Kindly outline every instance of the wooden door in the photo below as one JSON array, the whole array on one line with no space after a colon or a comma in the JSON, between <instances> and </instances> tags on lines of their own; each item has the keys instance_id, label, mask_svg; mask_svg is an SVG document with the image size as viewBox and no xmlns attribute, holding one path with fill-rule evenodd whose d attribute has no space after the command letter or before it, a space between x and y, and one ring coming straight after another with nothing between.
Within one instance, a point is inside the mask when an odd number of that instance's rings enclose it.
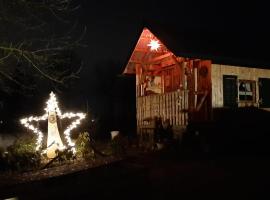
<instances>
[{"instance_id":1,"label":"wooden door","mask_svg":"<svg viewBox=\"0 0 270 200\"><path fill-rule=\"evenodd\" d=\"M237 107L238 92L237 81L237 76L228 75L224 75L223 78L223 103L224 107Z\"/></svg>"}]
</instances>

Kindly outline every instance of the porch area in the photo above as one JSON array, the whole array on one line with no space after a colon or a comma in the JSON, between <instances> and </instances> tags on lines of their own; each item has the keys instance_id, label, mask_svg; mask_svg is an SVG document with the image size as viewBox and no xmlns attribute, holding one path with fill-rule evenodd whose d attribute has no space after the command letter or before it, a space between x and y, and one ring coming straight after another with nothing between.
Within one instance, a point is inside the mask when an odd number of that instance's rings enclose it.
<instances>
[{"instance_id":1,"label":"porch area","mask_svg":"<svg viewBox=\"0 0 270 200\"><path fill-rule=\"evenodd\" d=\"M156 120L159 119L161 120L163 126L171 126L173 134L173 139L180 139L185 128L188 123L188 90L184 90L180 91L172 92L158 95L153 95L137 97L137 103L136 101L137 111L137 130L140 140L140 145L145 146L148 148L152 148L154 144L154 132L158 125L157 124Z\"/></svg>"}]
</instances>

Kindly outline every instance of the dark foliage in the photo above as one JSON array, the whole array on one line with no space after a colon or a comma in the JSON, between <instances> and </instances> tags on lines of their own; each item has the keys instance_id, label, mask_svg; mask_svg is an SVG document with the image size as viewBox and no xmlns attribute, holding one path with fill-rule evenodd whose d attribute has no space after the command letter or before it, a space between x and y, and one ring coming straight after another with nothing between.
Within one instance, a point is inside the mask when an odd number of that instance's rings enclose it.
<instances>
[{"instance_id":1,"label":"dark foliage","mask_svg":"<svg viewBox=\"0 0 270 200\"><path fill-rule=\"evenodd\" d=\"M33 137L28 136L24 136L16 140L15 143L7 148L7 153L3 154L2 155L2 161L4 164L4 169L15 170L23 171L30 170L38 169L41 163L41 159L40 152L36 151L36 139Z\"/></svg>"},{"instance_id":2,"label":"dark foliage","mask_svg":"<svg viewBox=\"0 0 270 200\"><path fill-rule=\"evenodd\" d=\"M0 35L1 39L0 44L0 90L10 94L13 93L30 94L42 84L53 83L57 89L61 89L72 80L77 77L80 70L81 62L77 57L74 51L76 47L80 46L81 37L84 32L81 28L77 27L75 10L76 11L79 5L70 0L41 1L29 0L14 0L10 1L4 0L0 0Z\"/></svg>"}]
</instances>

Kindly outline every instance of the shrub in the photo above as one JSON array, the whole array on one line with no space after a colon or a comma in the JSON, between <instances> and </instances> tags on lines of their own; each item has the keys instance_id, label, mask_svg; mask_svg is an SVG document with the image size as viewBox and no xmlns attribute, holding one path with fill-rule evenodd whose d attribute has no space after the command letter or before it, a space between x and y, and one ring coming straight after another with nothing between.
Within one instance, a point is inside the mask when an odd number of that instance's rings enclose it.
<instances>
[{"instance_id":1,"label":"shrub","mask_svg":"<svg viewBox=\"0 0 270 200\"><path fill-rule=\"evenodd\" d=\"M65 149L61 151L60 150L56 150L56 155L57 153L58 160L60 163L66 161L70 160L74 160L75 158L75 156L74 156L72 151L69 149Z\"/></svg>"},{"instance_id":2,"label":"shrub","mask_svg":"<svg viewBox=\"0 0 270 200\"><path fill-rule=\"evenodd\" d=\"M8 152L5 157L5 160L9 168L15 170L32 170L37 168L40 166L41 160L40 152L36 151L36 139L35 137L27 136L23 136L16 140L14 144L8 147L7 150Z\"/></svg>"},{"instance_id":3,"label":"shrub","mask_svg":"<svg viewBox=\"0 0 270 200\"><path fill-rule=\"evenodd\" d=\"M85 158L88 157L94 157L94 153L92 147L91 149L90 140L89 133L87 132L82 132L84 133L80 133L77 140L76 141L75 145L76 151L76 155L79 157Z\"/></svg>"}]
</instances>

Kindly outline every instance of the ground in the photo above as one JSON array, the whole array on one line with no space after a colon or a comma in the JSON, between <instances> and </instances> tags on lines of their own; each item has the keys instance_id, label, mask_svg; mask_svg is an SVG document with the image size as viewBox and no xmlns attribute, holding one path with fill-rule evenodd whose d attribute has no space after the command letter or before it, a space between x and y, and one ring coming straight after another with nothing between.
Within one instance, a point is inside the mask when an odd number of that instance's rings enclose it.
<instances>
[{"instance_id":1,"label":"ground","mask_svg":"<svg viewBox=\"0 0 270 200\"><path fill-rule=\"evenodd\" d=\"M30 183L34 181L41 181L48 178L58 177L64 175L84 170L87 170L91 168L99 167L99 166L118 161L122 159L121 157L117 158L119 157L108 156L108 157L101 158L94 161L90 160L89 161L83 160L69 161L60 165L43 169L39 170L24 172L11 172L7 171L0 174L0 188L7 188L11 186L21 184Z\"/></svg>"},{"instance_id":2,"label":"ground","mask_svg":"<svg viewBox=\"0 0 270 200\"><path fill-rule=\"evenodd\" d=\"M270 165L269 158L265 156L258 157L245 155L215 157L206 155L202 156L184 155L176 151L169 150L149 153L139 153L101 167L91 168L61 176L24 183L1 188L1 198L19 197L18 199L101 199L164 199L166 198L171 199L175 197L204 198L218 199L239 198L243 199L250 198L253 194L256 197L268 195L268 181L270 177Z\"/></svg>"}]
</instances>

